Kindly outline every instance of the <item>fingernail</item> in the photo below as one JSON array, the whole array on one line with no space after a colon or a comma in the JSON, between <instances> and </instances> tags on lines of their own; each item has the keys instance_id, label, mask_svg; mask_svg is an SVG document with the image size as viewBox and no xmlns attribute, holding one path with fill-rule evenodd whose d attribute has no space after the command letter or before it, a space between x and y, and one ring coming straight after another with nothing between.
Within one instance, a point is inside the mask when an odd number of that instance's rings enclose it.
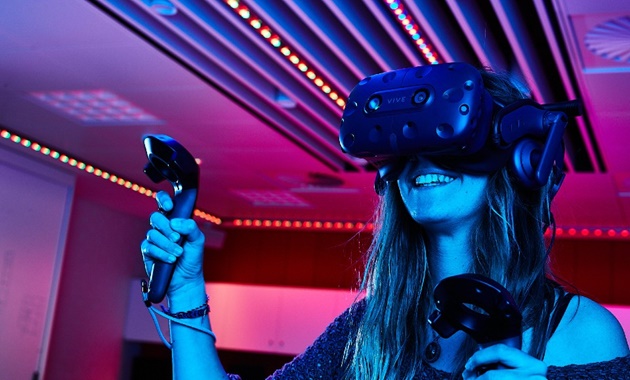
<instances>
[{"instance_id":1,"label":"fingernail","mask_svg":"<svg viewBox=\"0 0 630 380\"><path fill-rule=\"evenodd\" d=\"M177 242L179 240L180 236L178 233L174 232L171 235L170 233L169 239L173 242Z\"/></svg>"},{"instance_id":2,"label":"fingernail","mask_svg":"<svg viewBox=\"0 0 630 380\"><path fill-rule=\"evenodd\" d=\"M181 246L177 245L174 250L175 252L179 254L183 253L183 248Z\"/></svg>"},{"instance_id":3,"label":"fingernail","mask_svg":"<svg viewBox=\"0 0 630 380\"><path fill-rule=\"evenodd\" d=\"M177 258L175 256L169 255L167 259L168 263L173 263L175 262Z\"/></svg>"}]
</instances>

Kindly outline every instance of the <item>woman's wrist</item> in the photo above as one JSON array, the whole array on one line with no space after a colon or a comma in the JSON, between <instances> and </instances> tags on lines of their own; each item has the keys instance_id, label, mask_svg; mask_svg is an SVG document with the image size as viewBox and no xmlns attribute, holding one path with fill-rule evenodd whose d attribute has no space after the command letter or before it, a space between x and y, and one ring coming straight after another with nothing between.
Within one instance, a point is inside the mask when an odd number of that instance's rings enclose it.
<instances>
[{"instance_id":1,"label":"woman's wrist","mask_svg":"<svg viewBox=\"0 0 630 380\"><path fill-rule=\"evenodd\" d=\"M201 279L188 282L176 290L169 292L168 299L169 309L173 312L178 312L190 310L198 307L202 304L208 301L208 297L206 293L205 283L202 277Z\"/></svg>"}]
</instances>

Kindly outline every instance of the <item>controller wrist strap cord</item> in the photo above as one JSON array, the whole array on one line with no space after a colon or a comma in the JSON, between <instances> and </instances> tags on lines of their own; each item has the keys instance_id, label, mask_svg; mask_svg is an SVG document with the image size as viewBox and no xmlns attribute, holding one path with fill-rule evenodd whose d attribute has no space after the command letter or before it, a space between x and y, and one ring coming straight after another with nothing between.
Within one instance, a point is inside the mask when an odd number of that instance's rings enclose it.
<instances>
[{"instance_id":1,"label":"controller wrist strap cord","mask_svg":"<svg viewBox=\"0 0 630 380\"><path fill-rule=\"evenodd\" d=\"M217 338L213 331L203 327L195 325L177 317L184 315L183 318L189 318L192 316L184 316L187 314L195 314L191 317L204 317L209 313L209 309L207 305L194 309L190 312L173 314L169 313L162 305L162 310L155 308L148 299L148 288L146 280L141 280L143 301L152 318L160 339L167 348L172 349L172 343L167 339L162 331L157 317L158 315L170 321L193 329L209 335L213 340L216 343Z\"/></svg>"}]
</instances>

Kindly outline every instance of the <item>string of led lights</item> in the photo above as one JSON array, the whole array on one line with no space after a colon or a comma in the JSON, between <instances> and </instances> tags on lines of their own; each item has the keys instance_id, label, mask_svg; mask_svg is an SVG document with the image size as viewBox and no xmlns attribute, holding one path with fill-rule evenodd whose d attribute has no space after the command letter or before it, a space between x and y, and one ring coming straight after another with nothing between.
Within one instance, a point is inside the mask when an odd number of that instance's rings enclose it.
<instances>
[{"instance_id":1,"label":"string of led lights","mask_svg":"<svg viewBox=\"0 0 630 380\"><path fill-rule=\"evenodd\" d=\"M128 189L145 196L155 198L156 191L145 187L102 169L95 166L72 157L59 151L43 145L30 139L12 132L6 129L0 129L0 137L10 141L38 153L72 167ZM222 224L222 219L199 209L195 209L193 215L204 220L218 225Z\"/></svg>"},{"instance_id":2,"label":"string of led lights","mask_svg":"<svg viewBox=\"0 0 630 380\"><path fill-rule=\"evenodd\" d=\"M230 225L236 227L268 229L301 229L343 231L365 231L370 232L374 230L374 223L350 222L310 221L286 220L254 219L235 219L227 222ZM597 227L556 227L555 233L557 237L582 238L621 238L625 239L630 238L630 230L621 228ZM544 236L551 237L551 230L547 230Z\"/></svg>"},{"instance_id":3,"label":"string of led lights","mask_svg":"<svg viewBox=\"0 0 630 380\"><path fill-rule=\"evenodd\" d=\"M280 36L276 33L245 5L239 0L223 0L244 22L252 28L273 47L287 60L291 63L296 70L310 81L322 92L341 109L345 107L346 101L339 91L335 90L330 82L324 79L322 75L317 73L297 52L286 44Z\"/></svg>"},{"instance_id":4,"label":"string of led lights","mask_svg":"<svg viewBox=\"0 0 630 380\"><path fill-rule=\"evenodd\" d=\"M359 230L372 231L374 227L373 223L350 222L314 221L292 220L248 219L234 219L230 223L236 227L267 228L273 228L277 229L281 228L288 229L303 229L326 230L336 230L355 231Z\"/></svg>"},{"instance_id":5,"label":"string of led lights","mask_svg":"<svg viewBox=\"0 0 630 380\"><path fill-rule=\"evenodd\" d=\"M436 64L441 63L433 47L429 43L427 37L422 35L420 27L415 23L412 16L404 7L402 1L398 0L384 0L388 8L395 17L396 22L401 26L405 33L409 35L414 42L415 47L421 52L424 59L430 64Z\"/></svg>"},{"instance_id":6,"label":"string of led lights","mask_svg":"<svg viewBox=\"0 0 630 380\"><path fill-rule=\"evenodd\" d=\"M626 238L630 237L630 230L626 229L602 228L594 227L596 228L578 228L572 227L568 228L558 227L556 229L556 236L584 237L605 237L607 236L612 238L615 237ZM547 235L551 234L548 231L546 234Z\"/></svg>"}]
</instances>

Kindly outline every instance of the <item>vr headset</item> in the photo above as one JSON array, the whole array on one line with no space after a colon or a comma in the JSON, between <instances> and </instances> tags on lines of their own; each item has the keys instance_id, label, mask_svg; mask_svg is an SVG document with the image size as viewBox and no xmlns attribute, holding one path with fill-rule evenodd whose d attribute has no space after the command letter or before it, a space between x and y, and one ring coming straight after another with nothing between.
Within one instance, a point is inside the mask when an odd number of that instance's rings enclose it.
<instances>
[{"instance_id":1,"label":"vr headset","mask_svg":"<svg viewBox=\"0 0 630 380\"><path fill-rule=\"evenodd\" d=\"M562 172L564 149L562 137L569 117L582 114L581 103L577 101L542 105L526 98L507 105L498 105L486 89L479 70L467 63L448 63L395 70L378 74L365 78L352 90L342 117L339 139L343 151L355 157L364 158L378 169L375 188L380 195L388 181L396 180L408 158L419 155L425 156L437 164L467 173L491 173L508 166L519 183L530 189L539 189L547 183L553 169L557 174L551 192L552 197L558 191L564 176Z\"/></svg>"}]
</instances>

